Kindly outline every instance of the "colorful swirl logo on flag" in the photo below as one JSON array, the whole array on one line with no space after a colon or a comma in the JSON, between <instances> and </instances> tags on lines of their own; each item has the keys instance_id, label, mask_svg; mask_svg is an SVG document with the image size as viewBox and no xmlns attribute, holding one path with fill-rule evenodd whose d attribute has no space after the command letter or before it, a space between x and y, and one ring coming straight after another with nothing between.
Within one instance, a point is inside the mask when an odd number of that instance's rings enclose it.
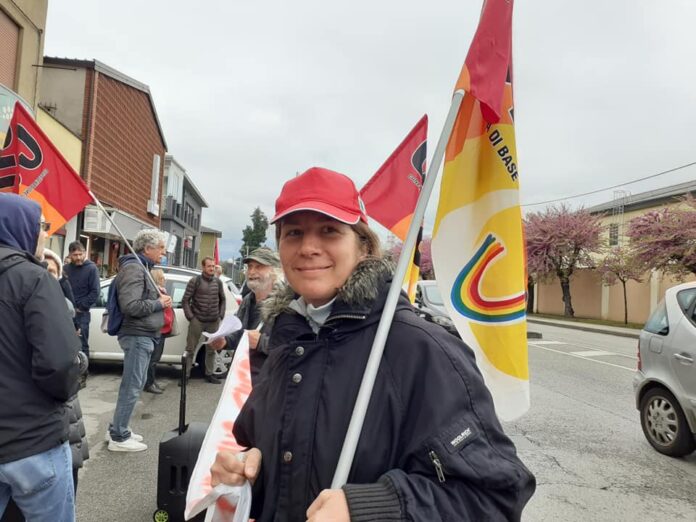
<instances>
[{"instance_id":1,"label":"colorful swirl logo on flag","mask_svg":"<svg viewBox=\"0 0 696 522\"><path fill-rule=\"evenodd\" d=\"M456 278L452 287L451 298L453 306L460 314L474 321L486 323L498 323L511 322L524 318L526 310L526 297L524 291L513 295L500 298L487 297L481 294L482 283L488 268L505 253L506 249L502 242L492 234L488 235L469 262L465 265Z\"/></svg>"}]
</instances>

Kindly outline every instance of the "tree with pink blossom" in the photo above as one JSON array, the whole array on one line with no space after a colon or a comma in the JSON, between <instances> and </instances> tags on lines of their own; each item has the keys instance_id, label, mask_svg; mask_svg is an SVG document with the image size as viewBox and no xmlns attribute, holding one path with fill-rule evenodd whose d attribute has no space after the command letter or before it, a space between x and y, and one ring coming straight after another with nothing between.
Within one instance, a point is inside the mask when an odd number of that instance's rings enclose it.
<instances>
[{"instance_id":1,"label":"tree with pink blossom","mask_svg":"<svg viewBox=\"0 0 696 522\"><path fill-rule=\"evenodd\" d=\"M607 284L612 285L618 281L622 284L624 303L624 324L628 324L628 309L626 283L631 280L641 282L647 268L644 262L639 259L634 249L627 247L616 246L612 248L607 254L599 263L597 268L602 277L603 281Z\"/></svg>"},{"instance_id":2,"label":"tree with pink blossom","mask_svg":"<svg viewBox=\"0 0 696 522\"><path fill-rule=\"evenodd\" d=\"M426 237L421 241L420 246L421 259L420 260L420 273L422 279L432 279L434 276L431 249L431 237ZM401 254L403 243L397 240L386 252L387 256L391 258L395 264L398 260Z\"/></svg>"},{"instance_id":3,"label":"tree with pink blossom","mask_svg":"<svg viewBox=\"0 0 696 522\"><path fill-rule=\"evenodd\" d=\"M689 274L696 274L696 200L690 195L681 200L682 205L677 207L668 207L648 212L631 220L628 224L627 234L639 260L651 268L657 269L675 276L681 278Z\"/></svg>"},{"instance_id":4,"label":"tree with pink blossom","mask_svg":"<svg viewBox=\"0 0 696 522\"><path fill-rule=\"evenodd\" d=\"M600 222L600 216L593 215L583 208L574 211L565 205L551 207L539 212L527 214L524 220L529 274L539 281L549 281L557 276L561 285L565 316L574 317L574 312L571 299L570 278L576 268L583 267L594 267L592 255L601 251L600 234L603 228Z\"/></svg>"}]
</instances>

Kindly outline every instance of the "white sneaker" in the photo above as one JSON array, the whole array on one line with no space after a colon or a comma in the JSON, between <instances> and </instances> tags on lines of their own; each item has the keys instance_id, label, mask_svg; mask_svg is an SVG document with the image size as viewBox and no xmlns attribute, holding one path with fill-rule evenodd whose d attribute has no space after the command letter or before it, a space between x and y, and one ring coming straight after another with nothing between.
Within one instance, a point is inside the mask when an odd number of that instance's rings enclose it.
<instances>
[{"instance_id":1,"label":"white sneaker","mask_svg":"<svg viewBox=\"0 0 696 522\"><path fill-rule=\"evenodd\" d=\"M141 442L137 441L132 437L122 442L117 442L111 439L108 444L108 450L116 452L137 452L147 450L147 445Z\"/></svg>"},{"instance_id":2,"label":"white sneaker","mask_svg":"<svg viewBox=\"0 0 696 522\"><path fill-rule=\"evenodd\" d=\"M128 428L131 432L131 434L130 438L136 441L137 442L142 442L144 438L140 435L133 432L130 427ZM107 428L105 435L105 442L109 442L112 440L111 438L109 429Z\"/></svg>"}]
</instances>

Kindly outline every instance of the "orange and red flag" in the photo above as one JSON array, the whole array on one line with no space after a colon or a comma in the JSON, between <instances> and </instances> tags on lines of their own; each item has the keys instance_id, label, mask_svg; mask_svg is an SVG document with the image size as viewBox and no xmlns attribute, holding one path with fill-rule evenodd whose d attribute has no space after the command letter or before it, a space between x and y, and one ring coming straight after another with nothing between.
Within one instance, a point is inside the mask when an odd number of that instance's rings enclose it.
<instances>
[{"instance_id":1,"label":"orange and red flag","mask_svg":"<svg viewBox=\"0 0 696 522\"><path fill-rule=\"evenodd\" d=\"M405 240L423 182L425 171L427 130L428 116L424 115L407 136L366 184L359 193L365 205L367 214L388 229L403 241Z\"/></svg>"},{"instance_id":2,"label":"orange and red flag","mask_svg":"<svg viewBox=\"0 0 696 522\"><path fill-rule=\"evenodd\" d=\"M51 225L49 234L53 233L93 201L92 197L87 186L37 124L27 110L18 102L15 106L13 115L0 156L0 191L3 186L12 192L18 193L36 201L40 204L45 218Z\"/></svg>"}]
</instances>

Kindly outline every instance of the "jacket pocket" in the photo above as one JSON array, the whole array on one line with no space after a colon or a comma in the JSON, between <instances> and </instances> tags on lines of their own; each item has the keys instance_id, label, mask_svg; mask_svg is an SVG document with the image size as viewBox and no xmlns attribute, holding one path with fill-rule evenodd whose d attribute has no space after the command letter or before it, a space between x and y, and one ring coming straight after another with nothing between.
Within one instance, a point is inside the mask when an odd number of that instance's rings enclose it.
<instances>
[{"instance_id":1,"label":"jacket pocket","mask_svg":"<svg viewBox=\"0 0 696 522\"><path fill-rule=\"evenodd\" d=\"M429 440L426 455L434 477L441 471L445 478L456 477L479 484L485 488L504 489L515 486L520 478L519 463L516 458L512 444L504 437L494 434L495 442L491 442L481 426L467 415L456 420L434 437ZM439 462L440 470L438 466L430 452L434 452Z\"/></svg>"}]
</instances>

